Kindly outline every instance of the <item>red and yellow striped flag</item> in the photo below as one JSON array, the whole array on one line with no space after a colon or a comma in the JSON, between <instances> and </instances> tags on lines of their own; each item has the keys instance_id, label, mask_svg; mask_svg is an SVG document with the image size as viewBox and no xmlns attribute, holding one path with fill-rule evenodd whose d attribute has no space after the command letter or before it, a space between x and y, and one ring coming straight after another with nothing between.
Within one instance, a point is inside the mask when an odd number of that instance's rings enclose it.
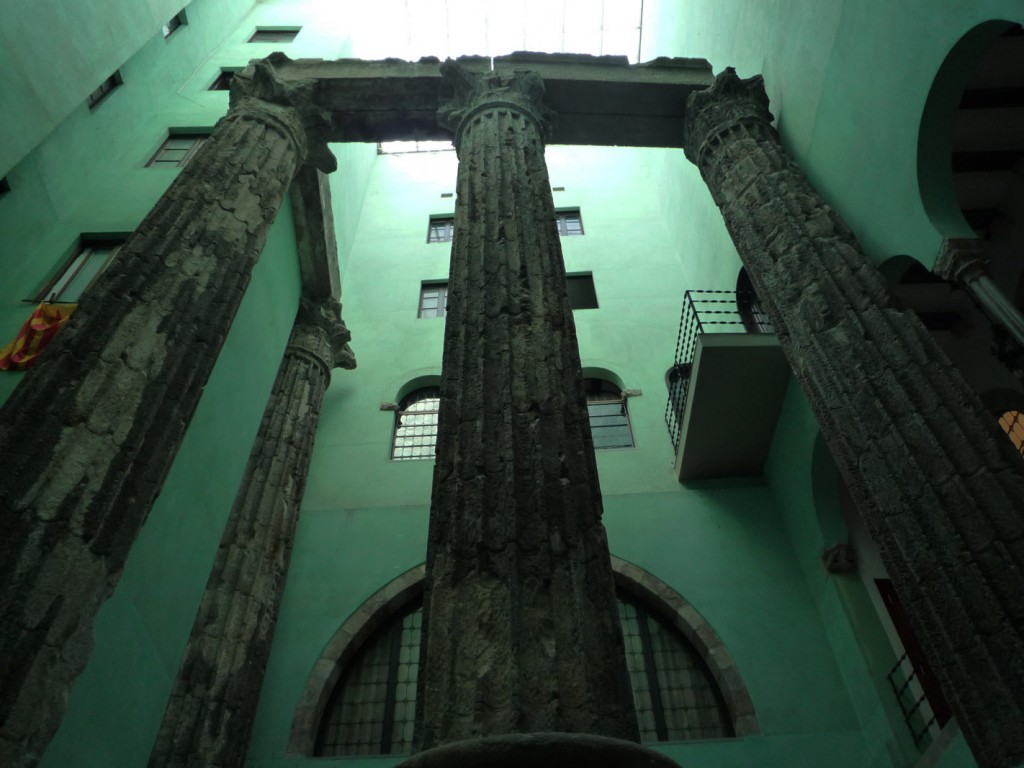
<instances>
[{"instance_id":1,"label":"red and yellow striped flag","mask_svg":"<svg viewBox=\"0 0 1024 768\"><path fill-rule=\"evenodd\" d=\"M0 371L20 371L30 368L61 327L67 322L75 308L76 304L54 304L40 303L23 326L14 340L0 349Z\"/></svg>"}]
</instances>

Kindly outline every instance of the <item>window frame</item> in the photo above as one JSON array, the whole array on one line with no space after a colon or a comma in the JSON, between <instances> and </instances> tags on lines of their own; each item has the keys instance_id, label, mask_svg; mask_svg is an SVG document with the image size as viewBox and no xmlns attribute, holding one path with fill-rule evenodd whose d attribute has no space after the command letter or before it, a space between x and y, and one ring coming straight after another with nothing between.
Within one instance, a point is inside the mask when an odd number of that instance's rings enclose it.
<instances>
[{"instance_id":1,"label":"window frame","mask_svg":"<svg viewBox=\"0 0 1024 768\"><path fill-rule=\"evenodd\" d=\"M34 303L61 304L77 304L89 291L103 272L107 269L126 241L127 237L111 236L82 236L69 256L62 264L53 276L35 293L33 298L24 300ZM87 283L79 289L74 299L64 298L66 292L74 283L92 259L105 252L103 260Z\"/></svg>"},{"instance_id":2,"label":"window frame","mask_svg":"<svg viewBox=\"0 0 1024 768\"><path fill-rule=\"evenodd\" d=\"M189 162L201 146L211 135L212 129L199 130L171 128L160 145L147 162L146 167L182 168ZM167 151L174 151L179 148L168 148L168 144L173 141L179 141L191 138L193 142L184 155L176 162L161 160L160 155Z\"/></svg>"},{"instance_id":3,"label":"window frame","mask_svg":"<svg viewBox=\"0 0 1024 768\"><path fill-rule=\"evenodd\" d=\"M628 409L627 400L623 390L611 380L594 377L587 377L583 382L592 441L595 451L631 449L636 447L636 442ZM604 426L598 426L598 429L611 428L625 426L629 437L629 445L614 445L600 446L597 442L594 423L595 413L591 410L591 406L619 405L624 424ZM597 414L595 418L611 418L605 414ZM607 395L600 399L596 399L602 395Z\"/></svg>"},{"instance_id":4,"label":"window frame","mask_svg":"<svg viewBox=\"0 0 1024 768\"><path fill-rule=\"evenodd\" d=\"M581 212L579 207L555 208L555 223L560 237L575 236L583 236L585 231L582 220ZM579 231L571 230L569 224L570 220L578 221L579 227Z\"/></svg>"},{"instance_id":5,"label":"window frame","mask_svg":"<svg viewBox=\"0 0 1024 768\"><path fill-rule=\"evenodd\" d=\"M436 449L439 425L440 387L427 385L414 389L404 396L395 411L390 449L390 461L434 460L436 456ZM400 446L398 441L404 437L399 431L404 427L433 427L433 435L425 435L433 438L433 442L423 442ZM402 418L407 415L426 416L434 416L433 420L420 424L402 424ZM428 400L435 400L434 409L409 411L414 405ZM399 456L395 455L400 447L417 450L416 454ZM409 435L409 438L424 437L424 435ZM429 454L424 453L424 449L428 450Z\"/></svg>"},{"instance_id":6,"label":"window frame","mask_svg":"<svg viewBox=\"0 0 1024 768\"><path fill-rule=\"evenodd\" d=\"M426 244L448 243L453 241L454 237L455 214L432 214L429 219Z\"/></svg>"},{"instance_id":7,"label":"window frame","mask_svg":"<svg viewBox=\"0 0 1024 768\"><path fill-rule=\"evenodd\" d=\"M243 67L221 67L219 72L207 89L208 91L225 92L230 91L231 83L235 75L243 70Z\"/></svg>"},{"instance_id":8,"label":"window frame","mask_svg":"<svg viewBox=\"0 0 1024 768\"><path fill-rule=\"evenodd\" d=\"M170 19L167 23L163 25L162 30L163 36L165 40L171 37L175 31L188 24L186 12L184 8Z\"/></svg>"},{"instance_id":9,"label":"window frame","mask_svg":"<svg viewBox=\"0 0 1024 768\"><path fill-rule=\"evenodd\" d=\"M421 283L419 297L419 303L417 313L417 319L445 319L448 313L448 281L442 281L425 281ZM432 309L436 314L425 314L424 300L426 299L425 293L432 289L436 289L438 293L437 300L437 307Z\"/></svg>"}]
</instances>

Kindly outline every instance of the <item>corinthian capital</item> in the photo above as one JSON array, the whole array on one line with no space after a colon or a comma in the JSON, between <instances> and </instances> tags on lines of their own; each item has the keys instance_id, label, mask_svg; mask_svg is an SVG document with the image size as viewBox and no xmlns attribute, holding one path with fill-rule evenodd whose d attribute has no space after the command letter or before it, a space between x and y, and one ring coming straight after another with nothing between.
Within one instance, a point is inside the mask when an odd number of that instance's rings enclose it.
<instances>
[{"instance_id":1,"label":"corinthian capital","mask_svg":"<svg viewBox=\"0 0 1024 768\"><path fill-rule=\"evenodd\" d=\"M330 112L318 105L316 97L317 80L313 79L283 79L278 75L277 68L292 61L284 53L276 52L266 58L252 62L249 68L236 74L232 80L231 95L231 109L243 109L254 101L292 108L302 128L302 154L305 160L321 171L329 173L337 169L337 160L329 150L326 139L331 123Z\"/></svg>"},{"instance_id":2,"label":"corinthian capital","mask_svg":"<svg viewBox=\"0 0 1024 768\"><path fill-rule=\"evenodd\" d=\"M341 317L341 306L333 297L318 302L303 297L288 348L315 356L328 371L333 368L354 369L356 365L356 359L348 343L351 339L351 334Z\"/></svg>"},{"instance_id":3,"label":"corinthian capital","mask_svg":"<svg viewBox=\"0 0 1024 768\"><path fill-rule=\"evenodd\" d=\"M437 117L440 125L455 133L454 143L458 149L462 135L478 116L491 110L504 108L522 114L535 124L541 137L546 137L550 119L554 113L543 104L544 85L540 76L534 71L517 71L510 75L487 71L477 72L469 69L461 62L449 59L441 65L441 72L445 82L451 86L454 92L452 99L438 110Z\"/></svg>"},{"instance_id":4,"label":"corinthian capital","mask_svg":"<svg viewBox=\"0 0 1024 768\"><path fill-rule=\"evenodd\" d=\"M768 126L773 120L764 86L763 79L760 75L746 79L739 78L734 69L729 67L715 77L715 81L710 87L691 93L688 98L684 126L685 153L688 159L699 165L699 160L710 143L730 130L740 125Z\"/></svg>"}]
</instances>

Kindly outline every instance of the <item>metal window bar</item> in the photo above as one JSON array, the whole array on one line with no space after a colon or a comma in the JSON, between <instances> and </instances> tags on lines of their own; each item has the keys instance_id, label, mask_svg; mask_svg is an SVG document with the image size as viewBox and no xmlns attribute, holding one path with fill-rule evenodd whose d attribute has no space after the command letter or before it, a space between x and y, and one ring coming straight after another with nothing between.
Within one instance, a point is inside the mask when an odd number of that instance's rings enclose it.
<instances>
[{"instance_id":1,"label":"metal window bar","mask_svg":"<svg viewBox=\"0 0 1024 768\"><path fill-rule=\"evenodd\" d=\"M887 678L905 721L913 737L916 746L923 749L931 740L931 727L937 724L937 719L920 686L913 688L912 683L918 676L918 672L905 651L889 672ZM904 667L905 663L909 668L909 673ZM915 726L915 720L920 724Z\"/></svg>"},{"instance_id":2,"label":"metal window bar","mask_svg":"<svg viewBox=\"0 0 1024 768\"><path fill-rule=\"evenodd\" d=\"M683 417L685 410L694 355L698 336L707 333L773 333L774 329L753 292L718 290L691 290L685 291L673 366L668 370L667 381L669 395L665 413L665 420L674 451L678 451Z\"/></svg>"}]
</instances>

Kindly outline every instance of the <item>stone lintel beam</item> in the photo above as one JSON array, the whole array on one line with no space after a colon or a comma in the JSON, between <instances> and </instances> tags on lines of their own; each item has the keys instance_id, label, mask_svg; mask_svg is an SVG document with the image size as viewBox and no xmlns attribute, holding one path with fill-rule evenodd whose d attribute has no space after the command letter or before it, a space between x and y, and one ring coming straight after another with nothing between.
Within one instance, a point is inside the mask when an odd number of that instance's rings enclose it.
<instances>
[{"instance_id":1,"label":"stone lintel beam","mask_svg":"<svg viewBox=\"0 0 1024 768\"><path fill-rule=\"evenodd\" d=\"M341 285L329 181L327 175L308 164L301 168L293 181L289 191L293 216L296 243L300 264L303 295L311 300L340 299Z\"/></svg>"},{"instance_id":2,"label":"stone lintel beam","mask_svg":"<svg viewBox=\"0 0 1024 768\"><path fill-rule=\"evenodd\" d=\"M564 144L681 147L686 99L690 92L710 86L713 81L711 66L702 59L660 58L644 64L630 65L625 57L521 52L493 59L495 73L508 75L526 68L539 74L545 83L545 103L558 113L548 138L549 144ZM334 142L370 142L396 140L446 140L451 135L437 124L436 112L452 95L451 87L442 81L440 60L430 57L413 63L396 59L373 61L346 59L331 61L309 59L291 60L278 53L271 60L278 86L309 85L318 104L331 113L327 139ZM462 57L457 60L464 68L481 73L491 71L491 60L483 57ZM261 62L253 61L241 77L250 77Z\"/></svg>"}]
</instances>

